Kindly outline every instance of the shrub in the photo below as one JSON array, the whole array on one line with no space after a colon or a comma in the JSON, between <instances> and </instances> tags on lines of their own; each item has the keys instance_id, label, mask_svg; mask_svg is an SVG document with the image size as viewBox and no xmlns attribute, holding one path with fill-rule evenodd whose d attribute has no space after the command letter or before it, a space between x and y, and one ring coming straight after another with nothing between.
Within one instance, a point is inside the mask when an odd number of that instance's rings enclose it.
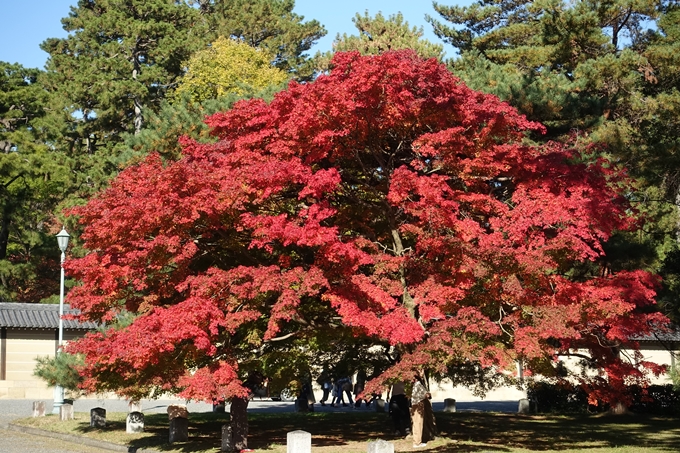
<instances>
[{"instance_id":1,"label":"shrub","mask_svg":"<svg viewBox=\"0 0 680 453\"><path fill-rule=\"evenodd\" d=\"M566 384L555 384L547 382L534 382L529 385L528 396L537 412L548 413L567 413L590 412L594 410L608 410L608 405L589 406L586 393L582 389ZM680 415L680 390L675 390L672 384L666 385L652 385L644 388L639 386L629 386L627 390L634 400L629 408L632 412L659 415Z\"/></svg>"}]
</instances>

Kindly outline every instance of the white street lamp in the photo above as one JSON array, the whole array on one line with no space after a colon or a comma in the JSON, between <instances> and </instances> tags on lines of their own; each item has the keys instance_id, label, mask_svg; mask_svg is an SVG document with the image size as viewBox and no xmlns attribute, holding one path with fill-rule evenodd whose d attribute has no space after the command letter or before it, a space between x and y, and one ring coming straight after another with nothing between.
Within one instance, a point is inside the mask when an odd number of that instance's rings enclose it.
<instances>
[{"instance_id":1,"label":"white street lamp","mask_svg":"<svg viewBox=\"0 0 680 453\"><path fill-rule=\"evenodd\" d=\"M63 326L64 304L64 270L65 252L68 246L70 236L69 235L64 228L56 235L59 248L61 251L61 266L60 289L59 321L58 344L57 354L61 353L61 349L63 342ZM53 414L59 414L60 408L64 403L64 388L59 384L55 385L54 397Z\"/></svg>"}]
</instances>

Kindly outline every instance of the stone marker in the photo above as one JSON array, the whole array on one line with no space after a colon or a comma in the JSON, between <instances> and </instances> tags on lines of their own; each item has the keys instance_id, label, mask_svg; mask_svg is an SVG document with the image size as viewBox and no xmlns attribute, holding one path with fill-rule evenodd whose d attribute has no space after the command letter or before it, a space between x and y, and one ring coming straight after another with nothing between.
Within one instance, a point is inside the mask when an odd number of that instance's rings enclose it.
<instances>
[{"instance_id":1,"label":"stone marker","mask_svg":"<svg viewBox=\"0 0 680 453\"><path fill-rule=\"evenodd\" d=\"M368 442L368 453L394 453L394 444L383 440L378 440L376 441Z\"/></svg>"},{"instance_id":2,"label":"stone marker","mask_svg":"<svg viewBox=\"0 0 680 453\"><path fill-rule=\"evenodd\" d=\"M91 420L90 423L90 427L101 428L106 428L106 409L99 407L90 409L90 416Z\"/></svg>"},{"instance_id":3,"label":"stone marker","mask_svg":"<svg viewBox=\"0 0 680 453\"><path fill-rule=\"evenodd\" d=\"M167 409L168 417L169 415L169 420L173 420L175 418L179 417L183 418L188 419L188 415L189 413L187 407L184 405L169 405Z\"/></svg>"},{"instance_id":4,"label":"stone marker","mask_svg":"<svg viewBox=\"0 0 680 453\"><path fill-rule=\"evenodd\" d=\"M36 401L34 402L33 403L33 409L32 416L35 417L40 417L45 416L45 402L43 401Z\"/></svg>"},{"instance_id":5,"label":"stone marker","mask_svg":"<svg viewBox=\"0 0 680 453\"><path fill-rule=\"evenodd\" d=\"M74 419L74 412L73 405L71 404L62 404L64 405L60 406L59 412L60 418L61 421L65 421Z\"/></svg>"},{"instance_id":6,"label":"stone marker","mask_svg":"<svg viewBox=\"0 0 680 453\"><path fill-rule=\"evenodd\" d=\"M144 432L144 414L138 411L134 411L129 413L126 420L126 433L137 433Z\"/></svg>"},{"instance_id":7,"label":"stone marker","mask_svg":"<svg viewBox=\"0 0 680 453\"><path fill-rule=\"evenodd\" d=\"M222 426L222 433L221 452L232 452L232 433L231 426L227 424Z\"/></svg>"},{"instance_id":8,"label":"stone marker","mask_svg":"<svg viewBox=\"0 0 680 453\"><path fill-rule=\"evenodd\" d=\"M128 406L128 411L129 413L136 412L141 412L141 405L140 401L129 401Z\"/></svg>"},{"instance_id":9,"label":"stone marker","mask_svg":"<svg viewBox=\"0 0 680 453\"><path fill-rule=\"evenodd\" d=\"M311 433L300 430L289 432L287 434L287 453L311 453Z\"/></svg>"},{"instance_id":10,"label":"stone marker","mask_svg":"<svg viewBox=\"0 0 680 453\"><path fill-rule=\"evenodd\" d=\"M225 413L226 411L226 406L225 402L214 402L212 406L213 412L218 413Z\"/></svg>"},{"instance_id":11,"label":"stone marker","mask_svg":"<svg viewBox=\"0 0 680 453\"><path fill-rule=\"evenodd\" d=\"M451 398L448 398L444 400L444 407L443 412L448 412L455 413L456 411L456 400Z\"/></svg>"},{"instance_id":12,"label":"stone marker","mask_svg":"<svg viewBox=\"0 0 680 453\"><path fill-rule=\"evenodd\" d=\"M385 402L386 401L381 398L379 398L375 400L375 405L377 413L378 412L385 412L385 406L386 406Z\"/></svg>"},{"instance_id":13,"label":"stone marker","mask_svg":"<svg viewBox=\"0 0 680 453\"><path fill-rule=\"evenodd\" d=\"M519 400L519 404L518 411L519 414L526 414L530 413L530 403L529 399L525 398Z\"/></svg>"},{"instance_id":14,"label":"stone marker","mask_svg":"<svg viewBox=\"0 0 680 453\"><path fill-rule=\"evenodd\" d=\"M171 444L177 442L184 442L188 441L188 419L185 417L178 416L169 420L169 443Z\"/></svg>"}]
</instances>

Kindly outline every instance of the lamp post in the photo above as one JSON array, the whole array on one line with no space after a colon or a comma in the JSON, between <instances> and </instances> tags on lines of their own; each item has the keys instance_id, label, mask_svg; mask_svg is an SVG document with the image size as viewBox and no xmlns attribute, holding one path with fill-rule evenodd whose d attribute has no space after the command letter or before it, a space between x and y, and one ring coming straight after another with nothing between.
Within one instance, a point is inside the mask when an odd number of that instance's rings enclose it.
<instances>
[{"instance_id":1,"label":"lamp post","mask_svg":"<svg viewBox=\"0 0 680 453\"><path fill-rule=\"evenodd\" d=\"M61 349L63 342L63 326L64 304L64 270L65 252L68 246L70 236L63 227L62 230L56 235L59 248L61 251L61 265L60 288L59 320L58 329L58 345L57 354L61 353ZM54 397L53 414L59 414L60 408L64 403L64 389L58 382L54 391Z\"/></svg>"}]
</instances>

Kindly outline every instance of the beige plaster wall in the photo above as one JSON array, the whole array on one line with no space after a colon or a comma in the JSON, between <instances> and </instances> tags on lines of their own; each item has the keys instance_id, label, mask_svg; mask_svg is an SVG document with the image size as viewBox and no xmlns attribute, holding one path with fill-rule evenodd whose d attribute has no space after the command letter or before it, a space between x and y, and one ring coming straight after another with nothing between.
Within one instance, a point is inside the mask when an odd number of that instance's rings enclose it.
<instances>
[{"instance_id":1,"label":"beige plaster wall","mask_svg":"<svg viewBox=\"0 0 680 453\"><path fill-rule=\"evenodd\" d=\"M57 343L56 331L41 329L8 329L6 343L6 380L0 380L0 398L7 399L50 399L54 397L54 388L48 386L41 380L33 375L37 357L45 356L54 357ZM78 332L64 332L64 342L83 335Z\"/></svg>"}]
</instances>

